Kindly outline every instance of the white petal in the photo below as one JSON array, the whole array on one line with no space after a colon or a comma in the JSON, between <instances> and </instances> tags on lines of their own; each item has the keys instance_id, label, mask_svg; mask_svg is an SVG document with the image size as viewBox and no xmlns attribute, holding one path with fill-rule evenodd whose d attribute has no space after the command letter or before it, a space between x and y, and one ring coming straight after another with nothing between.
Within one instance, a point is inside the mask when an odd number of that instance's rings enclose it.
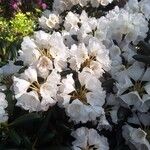
<instances>
[{"instance_id":1,"label":"white petal","mask_svg":"<svg viewBox=\"0 0 150 150\"><path fill-rule=\"evenodd\" d=\"M26 93L24 94L17 99L16 107L17 106L18 106L26 110L29 110L29 112L38 111L42 110L41 109L40 106L40 102L38 96L38 94L36 92L32 91L28 93Z\"/></svg>"},{"instance_id":2,"label":"white petal","mask_svg":"<svg viewBox=\"0 0 150 150\"><path fill-rule=\"evenodd\" d=\"M14 77L13 80L14 81L13 86L15 94L15 97L18 98L23 94L26 93L26 92L30 85L30 82L27 81L23 79L20 79L16 77Z\"/></svg>"}]
</instances>

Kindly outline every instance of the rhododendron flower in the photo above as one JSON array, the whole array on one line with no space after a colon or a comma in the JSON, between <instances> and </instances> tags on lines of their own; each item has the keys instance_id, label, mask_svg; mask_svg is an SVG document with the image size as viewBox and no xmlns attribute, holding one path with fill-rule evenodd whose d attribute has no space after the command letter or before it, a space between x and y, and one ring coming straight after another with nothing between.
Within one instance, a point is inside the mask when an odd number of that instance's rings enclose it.
<instances>
[{"instance_id":1,"label":"rhododendron flower","mask_svg":"<svg viewBox=\"0 0 150 150\"><path fill-rule=\"evenodd\" d=\"M89 73L83 72L82 72L78 74L78 81L76 84L76 80L73 79L72 74L67 75L67 77L66 78L62 80L62 83L60 87L60 95L63 99L63 102L62 107L64 107L68 116L69 116L71 120L72 120L76 123L82 122L84 123L88 121L96 120L96 118L102 114L104 114L103 108L102 107L105 101L105 93L102 88L101 86L101 82L94 76Z\"/></svg>"},{"instance_id":2,"label":"rhododendron flower","mask_svg":"<svg viewBox=\"0 0 150 150\"><path fill-rule=\"evenodd\" d=\"M71 135L76 139L72 144L73 145L72 148L74 150L84 150L82 149L89 150L95 150L93 149L102 150L109 150L109 146L107 140L104 136L100 136L97 132L97 131L93 129L89 129L84 127L80 127L82 128L78 128L75 132L74 130Z\"/></svg>"},{"instance_id":3,"label":"rhododendron flower","mask_svg":"<svg viewBox=\"0 0 150 150\"><path fill-rule=\"evenodd\" d=\"M14 82L13 86L14 86L15 97L17 100L17 101L16 105L23 108L23 109L28 110L31 112L34 111L44 111L48 110L49 106L53 106L57 101L57 97L58 85L60 81L60 77L56 70L52 70L52 71L45 81L44 83L40 83L40 81L38 81L38 78L36 70L33 68L28 68L25 72L20 75L20 78L16 77L13 78Z\"/></svg>"}]
</instances>

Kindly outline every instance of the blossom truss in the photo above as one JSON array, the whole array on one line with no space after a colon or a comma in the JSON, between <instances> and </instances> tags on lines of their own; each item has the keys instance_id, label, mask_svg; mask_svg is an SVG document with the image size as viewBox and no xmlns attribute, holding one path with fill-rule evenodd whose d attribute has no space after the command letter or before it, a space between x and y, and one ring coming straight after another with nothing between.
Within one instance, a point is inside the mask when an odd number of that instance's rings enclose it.
<instances>
[{"instance_id":1,"label":"blossom truss","mask_svg":"<svg viewBox=\"0 0 150 150\"><path fill-rule=\"evenodd\" d=\"M75 38L75 40L74 44L80 43L84 43L88 45L88 42L91 37L93 37L92 33L96 30L97 24L97 19L94 17L89 17L86 11L83 10L81 14L80 15L76 13L74 13L70 11L69 11L65 17L64 23L63 25L65 29L71 37L75 35L78 38ZM100 39L99 39L100 41L102 40Z\"/></svg>"},{"instance_id":2,"label":"blossom truss","mask_svg":"<svg viewBox=\"0 0 150 150\"><path fill-rule=\"evenodd\" d=\"M97 131L94 129L89 129L84 127L80 127L82 128L79 128L71 133L71 134L76 140L71 144L73 145L72 148L74 150L95 150L93 149L100 150L109 150L109 146L108 143L107 138L106 138L103 136L99 135Z\"/></svg>"},{"instance_id":3,"label":"blossom truss","mask_svg":"<svg viewBox=\"0 0 150 150\"><path fill-rule=\"evenodd\" d=\"M127 11L124 9L119 9L119 7L115 7L114 9L109 12L106 16L107 19L109 20L108 25L109 27L107 31L108 35L108 38L116 40L118 43L122 43L123 45L122 41L126 44L130 43L132 41L133 43L137 43L141 40L142 40L147 36L146 34L148 31L148 22L145 18L143 14L138 12L131 13Z\"/></svg>"},{"instance_id":4,"label":"blossom truss","mask_svg":"<svg viewBox=\"0 0 150 150\"><path fill-rule=\"evenodd\" d=\"M113 1L114 0L54 0L53 7L54 10L59 12L60 13L66 10L70 10L72 7L73 6L79 4L81 6L85 6L90 2L93 7L98 7L100 5L106 6L107 5Z\"/></svg>"},{"instance_id":5,"label":"blossom truss","mask_svg":"<svg viewBox=\"0 0 150 150\"><path fill-rule=\"evenodd\" d=\"M47 10L43 12L43 14L39 19L39 25L44 29L50 30L54 29L58 29L59 27L60 22L61 24L61 19L58 13L56 12L52 12L48 10Z\"/></svg>"},{"instance_id":6,"label":"blossom truss","mask_svg":"<svg viewBox=\"0 0 150 150\"><path fill-rule=\"evenodd\" d=\"M126 5L125 7L128 11L133 12L142 12L145 16L147 19L148 21L150 18L150 11L149 13L150 5L150 1L148 0L141 0L139 3L138 0L129 0L129 1Z\"/></svg>"},{"instance_id":7,"label":"blossom truss","mask_svg":"<svg viewBox=\"0 0 150 150\"><path fill-rule=\"evenodd\" d=\"M38 111L47 111L49 107L54 105L57 101L57 95L58 85L60 81L60 76L57 72L56 70L52 70L51 72L45 80L40 81L40 80L37 75L37 72L35 68L29 67L30 68L26 69L24 73L20 74L19 78L14 76L13 79L14 83L13 84L13 88L15 93L15 97L17 100L16 106L18 106L26 110L29 110L29 112Z\"/></svg>"},{"instance_id":8,"label":"blossom truss","mask_svg":"<svg viewBox=\"0 0 150 150\"><path fill-rule=\"evenodd\" d=\"M102 116L100 115L104 114L104 111L102 107L105 102L105 92L102 88L101 86L101 82L94 76L89 73L82 71L81 73L79 72L76 78L77 79L74 79L73 74L68 74L66 78L62 79L62 81L60 87L60 96L63 102L60 107L64 107L66 111L66 113L70 118L70 120L75 121L73 122L78 123L80 122L85 123L88 121L96 121L96 118Z\"/></svg>"},{"instance_id":9,"label":"blossom truss","mask_svg":"<svg viewBox=\"0 0 150 150\"><path fill-rule=\"evenodd\" d=\"M67 53L68 48L64 45L63 40L63 39L60 33L56 32L55 32L51 35L42 31L37 31L39 32L35 32L34 36L32 38L28 37L25 37L22 43L21 48L22 48L19 52L20 57L18 58L23 61L25 65L30 66L34 66L37 70L38 75L44 78L46 78L49 74L49 72L53 69L57 69L58 71L62 71L62 69L66 68L66 63L68 56L68 51Z\"/></svg>"}]
</instances>

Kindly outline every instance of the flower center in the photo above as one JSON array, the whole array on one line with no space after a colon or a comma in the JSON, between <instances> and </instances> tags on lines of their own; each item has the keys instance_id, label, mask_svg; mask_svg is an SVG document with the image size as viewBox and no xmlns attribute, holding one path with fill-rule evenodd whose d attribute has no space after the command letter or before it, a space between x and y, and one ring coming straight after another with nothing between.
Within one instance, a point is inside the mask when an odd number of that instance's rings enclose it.
<instances>
[{"instance_id":1,"label":"flower center","mask_svg":"<svg viewBox=\"0 0 150 150\"><path fill-rule=\"evenodd\" d=\"M49 65L49 59L47 57L43 56L44 57L41 57L37 66L39 68L47 68Z\"/></svg>"},{"instance_id":2,"label":"flower center","mask_svg":"<svg viewBox=\"0 0 150 150\"><path fill-rule=\"evenodd\" d=\"M81 86L80 88L76 89L77 90L72 92L68 95L71 95L71 102L76 99L80 100L83 104L88 105L88 104L87 100L86 95L89 91L84 87L86 86Z\"/></svg>"},{"instance_id":3,"label":"flower center","mask_svg":"<svg viewBox=\"0 0 150 150\"><path fill-rule=\"evenodd\" d=\"M92 61L96 61L96 56L89 56L89 58L84 61L81 65L82 70L84 67L89 67L90 69L90 65Z\"/></svg>"},{"instance_id":4,"label":"flower center","mask_svg":"<svg viewBox=\"0 0 150 150\"><path fill-rule=\"evenodd\" d=\"M88 144L85 149L83 147L82 150L97 150L97 147L96 149L94 145L90 145Z\"/></svg>"},{"instance_id":5,"label":"flower center","mask_svg":"<svg viewBox=\"0 0 150 150\"><path fill-rule=\"evenodd\" d=\"M143 96L144 92L144 88L141 84L141 82L136 82L134 85L133 89L135 89L133 90L138 92L140 96Z\"/></svg>"},{"instance_id":6,"label":"flower center","mask_svg":"<svg viewBox=\"0 0 150 150\"><path fill-rule=\"evenodd\" d=\"M35 92L40 93L40 85L37 81L33 81L35 82L31 83L31 85L30 85L28 90L31 91L29 90L37 91Z\"/></svg>"},{"instance_id":7,"label":"flower center","mask_svg":"<svg viewBox=\"0 0 150 150\"><path fill-rule=\"evenodd\" d=\"M53 59L52 54L51 56L50 50L49 50L45 48L44 48L41 50L38 51L40 52L42 56L46 56L47 57L51 60Z\"/></svg>"},{"instance_id":8,"label":"flower center","mask_svg":"<svg viewBox=\"0 0 150 150\"><path fill-rule=\"evenodd\" d=\"M150 140L150 128L148 128L144 130L147 134L146 138L149 142Z\"/></svg>"}]
</instances>

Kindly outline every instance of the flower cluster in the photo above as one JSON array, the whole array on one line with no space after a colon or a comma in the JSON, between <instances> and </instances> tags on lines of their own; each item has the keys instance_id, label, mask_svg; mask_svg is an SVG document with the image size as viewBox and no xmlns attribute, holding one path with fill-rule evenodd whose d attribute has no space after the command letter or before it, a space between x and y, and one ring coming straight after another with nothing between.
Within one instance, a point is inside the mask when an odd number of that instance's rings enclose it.
<instances>
[{"instance_id":1,"label":"flower cluster","mask_svg":"<svg viewBox=\"0 0 150 150\"><path fill-rule=\"evenodd\" d=\"M73 6L78 4L82 6L82 7L85 6L90 3L92 6L93 7L98 7L100 5L106 6L107 5L113 1L114 0L54 0L53 6L53 10L60 12L64 12L63 11L71 9L72 6L73 8Z\"/></svg>"},{"instance_id":2,"label":"flower cluster","mask_svg":"<svg viewBox=\"0 0 150 150\"><path fill-rule=\"evenodd\" d=\"M110 137L102 131L114 132L116 125L122 131L121 135L125 142L131 150L135 149L140 150L150 150L150 145L146 137L149 133L145 128L150 126L150 69L149 65L142 62L136 61L135 56L139 54L141 49L138 44L146 39L149 30L150 8L150 0L129 0L122 9L117 6L100 16L91 16L85 8L86 6L95 7L103 7L109 5L114 0L54 0L52 11L46 10L39 20L40 30L35 32L32 36L28 36L24 37L21 48L18 52L17 61L21 61L23 64L21 72L19 70L20 66L14 67L16 71L7 71L7 75L13 74L12 78L13 82L11 89L13 90L16 101L16 106L30 112L43 112L47 111L56 105L64 110L70 121L74 124L71 136L76 139L72 143L72 150L109 150ZM4 93L0 93L0 101L2 101L0 122L4 122L8 119L5 110L7 104ZM79 5L84 9L80 12L70 10L74 5ZM0 73L4 75L5 66ZM90 122L90 128L87 127Z\"/></svg>"}]
</instances>

